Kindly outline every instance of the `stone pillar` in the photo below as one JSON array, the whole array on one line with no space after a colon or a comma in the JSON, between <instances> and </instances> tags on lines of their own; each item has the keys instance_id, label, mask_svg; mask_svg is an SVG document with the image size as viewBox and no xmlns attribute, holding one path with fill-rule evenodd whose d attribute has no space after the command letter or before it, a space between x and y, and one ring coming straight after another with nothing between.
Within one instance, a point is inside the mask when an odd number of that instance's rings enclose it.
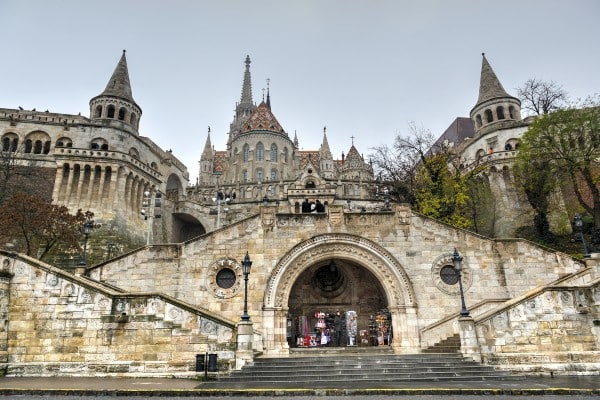
<instances>
[{"instance_id":1,"label":"stone pillar","mask_svg":"<svg viewBox=\"0 0 600 400\"><path fill-rule=\"evenodd\" d=\"M391 312L393 332L392 349L393 347L395 353L418 353L420 350L418 325L418 321L416 315L416 308L409 306L399 306L395 307L388 307Z\"/></svg>"},{"instance_id":2,"label":"stone pillar","mask_svg":"<svg viewBox=\"0 0 600 400\"><path fill-rule=\"evenodd\" d=\"M60 204L61 198L60 200L61 188L63 184L64 164L60 164L57 168L56 176L54 184L52 197L54 201L55 202Z\"/></svg>"},{"instance_id":3,"label":"stone pillar","mask_svg":"<svg viewBox=\"0 0 600 400\"><path fill-rule=\"evenodd\" d=\"M461 352L463 356L472 358L475 362L482 362L481 353L477 337L477 335L473 318L469 316L459 317L458 321L459 323L459 328L461 343Z\"/></svg>"},{"instance_id":4,"label":"stone pillar","mask_svg":"<svg viewBox=\"0 0 600 400\"><path fill-rule=\"evenodd\" d=\"M10 290L10 281L13 275L9 270L10 263L9 259L5 258L3 264L0 268L0 373L3 377L6 372L8 360L8 334L9 314L10 296L9 298Z\"/></svg>"},{"instance_id":5,"label":"stone pillar","mask_svg":"<svg viewBox=\"0 0 600 400\"><path fill-rule=\"evenodd\" d=\"M250 321L239 321L237 329L237 348L235 357L236 361L235 369L239 370L245 365L253 362L254 351L253 346L253 323Z\"/></svg>"}]
</instances>

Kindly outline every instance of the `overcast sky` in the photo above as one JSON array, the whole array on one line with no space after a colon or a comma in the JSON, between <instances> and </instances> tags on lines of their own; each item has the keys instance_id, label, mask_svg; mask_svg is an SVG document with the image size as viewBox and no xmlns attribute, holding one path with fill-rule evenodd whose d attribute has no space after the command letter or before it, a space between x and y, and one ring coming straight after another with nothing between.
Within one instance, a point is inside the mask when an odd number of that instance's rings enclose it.
<instances>
[{"instance_id":1,"label":"overcast sky","mask_svg":"<svg viewBox=\"0 0 600 400\"><path fill-rule=\"evenodd\" d=\"M0 107L44 110L89 116L89 100L103 91L125 48L134 98L143 111L139 134L149 137L164 149L170 149L188 168L193 183L197 177L199 160L210 125L212 142L217 150L224 150L235 103L240 100L245 55L250 55L254 99L258 104L269 77L272 111L291 138L297 132L301 149L319 149L325 125L335 159L347 152L353 142L366 158L374 146L392 143L396 134L406 134L411 120L439 136L458 115L468 117L478 95L482 51L510 95L528 79L533 77L558 83L575 99L600 92L600 0L513 0L495 1L473 0L363 0L246 0L242 1L70 0L0 0L0 37L3 43L0 66Z\"/></svg>"}]
</instances>

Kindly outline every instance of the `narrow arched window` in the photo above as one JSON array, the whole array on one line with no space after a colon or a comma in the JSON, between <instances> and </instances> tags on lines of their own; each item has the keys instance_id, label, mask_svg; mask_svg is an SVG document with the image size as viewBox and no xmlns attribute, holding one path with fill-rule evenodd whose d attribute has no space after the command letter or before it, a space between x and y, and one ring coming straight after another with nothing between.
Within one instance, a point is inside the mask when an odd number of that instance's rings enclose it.
<instances>
[{"instance_id":1,"label":"narrow arched window","mask_svg":"<svg viewBox=\"0 0 600 400\"><path fill-rule=\"evenodd\" d=\"M36 140L34 144L34 154L41 154L42 152L42 141L40 140Z\"/></svg>"},{"instance_id":2,"label":"narrow arched window","mask_svg":"<svg viewBox=\"0 0 600 400\"><path fill-rule=\"evenodd\" d=\"M271 170L271 181L276 181L277 179L277 171L275 170Z\"/></svg>"},{"instance_id":3,"label":"narrow arched window","mask_svg":"<svg viewBox=\"0 0 600 400\"><path fill-rule=\"evenodd\" d=\"M32 153L33 143L31 139L27 139L25 142L25 153Z\"/></svg>"},{"instance_id":4,"label":"narrow arched window","mask_svg":"<svg viewBox=\"0 0 600 400\"><path fill-rule=\"evenodd\" d=\"M248 171L246 170L245 169L242 173L242 180L244 183L248 182Z\"/></svg>"},{"instance_id":5,"label":"narrow arched window","mask_svg":"<svg viewBox=\"0 0 600 400\"><path fill-rule=\"evenodd\" d=\"M125 120L126 111L123 107L119 109L118 118L120 120Z\"/></svg>"},{"instance_id":6,"label":"narrow arched window","mask_svg":"<svg viewBox=\"0 0 600 400\"><path fill-rule=\"evenodd\" d=\"M485 113L486 123L490 123L493 122L493 115L492 111L488 109L489 110L485 110Z\"/></svg>"},{"instance_id":7,"label":"narrow arched window","mask_svg":"<svg viewBox=\"0 0 600 400\"><path fill-rule=\"evenodd\" d=\"M7 137L3 139L2 144L3 148L1 149L6 152L10 150L10 138Z\"/></svg>"},{"instance_id":8,"label":"narrow arched window","mask_svg":"<svg viewBox=\"0 0 600 400\"><path fill-rule=\"evenodd\" d=\"M262 182L263 180L263 170L259 168L259 169L256 170L256 178L257 182Z\"/></svg>"},{"instance_id":9,"label":"narrow arched window","mask_svg":"<svg viewBox=\"0 0 600 400\"><path fill-rule=\"evenodd\" d=\"M477 128L480 128L482 125L482 120L481 115L478 114L476 117L476 122Z\"/></svg>"},{"instance_id":10,"label":"narrow arched window","mask_svg":"<svg viewBox=\"0 0 600 400\"><path fill-rule=\"evenodd\" d=\"M103 106L100 105L96 106L95 111L95 115L93 115L97 118L100 118L102 115L102 107Z\"/></svg>"},{"instance_id":11,"label":"narrow arched window","mask_svg":"<svg viewBox=\"0 0 600 400\"><path fill-rule=\"evenodd\" d=\"M504 111L504 107L500 106L498 106L496 110L497 118L500 120L505 119Z\"/></svg>"},{"instance_id":12,"label":"narrow arched window","mask_svg":"<svg viewBox=\"0 0 600 400\"><path fill-rule=\"evenodd\" d=\"M115 114L115 107L113 105L109 105L107 109L107 117L110 118L114 118Z\"/></svg>"},{"instance_id":13,"label":"narrow arched window","mask_svg":"<svg viewBox=\"0 0 600 400\"><path fill-rule=\"evenodd\" d=\"M512 119L516 119L515 111L515 107L511 106L509 108L509 118Z\"/></svg>"},{"instance_id":14,"label":"narrow arched window","mask_svg":"<svg viewBox=\"0 0 600 400\"><path fill-rule=\"evenodd\" d=\"M108 144L105 143L101 145L101 150L108 150Z\"/></svg>"},{"instance_id":15,"label":"narrow arched window","mask_svg":"<svg viewBox=\"0 0 600 400\"><path fill-rule=\"evenodd\" d=\"M45 143L44 141L44 145L43 152L45 154L49 154L51 145L51 143L50 141L46 141Z\"/></svg>"},{"instance_id":16,"label":"narrow arched window","mask_svg":"<svg viewBox=\"0 0 600 400\"><path fill-rule=\"evenodd\" d=\"M258 161L263 161L264 159L264 148L263 144L259 142L256 146L256 158L254 158Z\"/></svg>"},{"instance_id":17,"label":"narrow arched window","mask_svg":"<svg viewBox=\"0 0 600 400\"><path fill-rule=\"evenodd\" d=\"M273 162L277 162L277 145L273 143L271 146L270 153L270 161Z\"/></svg>"},{"instance_id":18,"label":"narrow arched window","mask_svg":"<svg viewBox=\"0 0 600 400\"><path fill-rule=\"evenodd\" d=\"M249 145L247 144L246 143L243 147L243 161L245 162L249 161Z\"/></svg>"},{"instance_id":19,"label":"narrow arched window","mask_svg":"<svg viewBox=\"0 0 600 400\"><path fill-rule=\"evenodd\" d=\"M285 147L283 153L284 160L283 160L286 164L288 161L288 151L287 147Z\"/></svg>"}]
</instances>

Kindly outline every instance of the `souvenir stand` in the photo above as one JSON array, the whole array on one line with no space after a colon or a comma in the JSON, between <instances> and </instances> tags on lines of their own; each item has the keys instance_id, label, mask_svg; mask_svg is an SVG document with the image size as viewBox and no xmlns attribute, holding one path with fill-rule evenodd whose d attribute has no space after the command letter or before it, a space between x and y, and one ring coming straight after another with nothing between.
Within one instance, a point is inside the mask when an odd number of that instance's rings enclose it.
<instances>
[{"instance_id":1,"label":"souvenir stand","mask_svg":"<svg viewBox=\"0 0 600 400\"><path fill-rule=\"evenodd\" d=\"M297 318L296 335L296 345L299 347L306 347L310 346L310 328L308 318L307 316L300 316Z\"/></svg>"},{"instance_id":2,"label":"souvenir stand","mask_svg":"<svg viewBox=\"0 0 600 400\"><path fill-rule=\"evenodd\" d=\"M322 346L328 344L330 340L330 330L329 330L326 322L327 314L323 312L316 312L315 315L316 322L315 325L315 330L317 334L316 340L317 344Z\"/></svg>"},{"instance_id":3,"label":"souvenir stand","mask_svg":"<svg viewBox=\"0 0 600 400\"><path fill-rule=\"evenodd\" d=\"M370 316L369 331L369 339L371 345L376 346L389 345L391 341L391 331L389 311L385 310L381 310L378 314Z\"/></svg>"}]
</instances>

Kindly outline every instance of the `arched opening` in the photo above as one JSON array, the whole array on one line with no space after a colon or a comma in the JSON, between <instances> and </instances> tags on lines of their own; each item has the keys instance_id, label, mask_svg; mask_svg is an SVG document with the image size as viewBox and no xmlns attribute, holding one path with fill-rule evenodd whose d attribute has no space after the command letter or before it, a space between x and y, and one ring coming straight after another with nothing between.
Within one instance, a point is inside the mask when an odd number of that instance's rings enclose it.
<instances>
[{"instance_id":1,"label":"arched opening","mask_svg":"<svg viewBox=\"0 0 600 400\"><path fill-rule=\"evenodd\" d=\"M180 243L202 235L206 233L206 230L200 221L191 215L182 213L173 213L173 225L171 243Z\"/></svg>"},{"instance_id":2,"label":"arched opening","mask_svg":"<svg viewBox=\"0 0 600 400\"><path fill-rule=\"evenodd\" d=\"M392 336L391 322L389 316L388 301L381 284L373 274L356 262L340 259L329 259L315 264L305 270L295 281L289 297L289 313L291 318L292 336L289 345L293 347L346 346L369 346L388 345Z\"/></svg>"},{"instance_id":3,"label":"arched opening","mask_svg":"<svg viewBox=\"0 0 600 400\"><path fill-rule=\"evenodd\" d=\"M122 121L124 121L126 116L126 109L122 107L122 108L119 109L118 115L118 119Z\"/></svg>"},{"instance_id":4,"label":"arched opening","mask_svg":"<svg viewBox=\"0 0 600 400\"><path fill-rule=\"evenodd\" d=\"M477 128L480 128L482 125L482 119L480 114L479 113L476 117L476 124Z\"/></svg>"},{"instance_id":5,"label":"arched opening","mask_svg":"<svg viewBox=\"0 0 600 400\"><path fill-rule=\"evenodd\" d=\"M504 107L502 106L498 106L496 110L497 118L500 120L505 119L504 111Z\"/></svg>"},{"instance_id":6,"label":"arched opening","mask_svg":"<svg viewBox=\"0 0 600 400\"><path fill-rule=\"evenodd\" d=\"M292 325L290 320L306 314L312 315L316 312L355 311L357 345L370 345L362 342L361 331L370 332L371 316L368 312L389 312L388 318L393 338L390 344L395 352L413 352L419 350L419 335L416 317L417 306L412 285L402 265L384 249L375 243L359 236L344 234L327 234L315 236L296 245L285 254L273 269L267 282L263 305L263 325L273 327L263 338L266 354L289 354L289 343L297 339L285 328ZM313 330L312 321L306 321L308 328ZM332 262L337 272L331 270ZM306 291L303 301L301 291Z\"/></svg>"},{"instance_id":7,"label":"arched opening","mask_svg":"<svg viewBox=\"0 0 600 400\"><path fill-rule=\"evenodd\" d=\"M278 149L276 144L274 142L271 146L270 153L270 161L273 162L277 162L277 155Z\"/></svg>"},{"instance_id":8,"label":"arched opening","mask_svg":"<svg viewBox=\"0 0 600 400\"><path fill-rule=\"evenodd\" d=\"M101 105L97 105L95 109L95 112L94 117L96 118L100 118L102 115L102 107Z\"/></svg>"},{"instance_id":9,"label":"arched opening","mask_svg":"<svg viewBox=\"0 0 600 400\"><path fill-rule=\"evenodd\" d=\"M486 123L490 123L493 122L493 115L492 111L488 109L489 110L485 110L485 115Z\"/></svg>"},{"instance_id":10,"label":"arched opening","mask_svg":"<svg viewBox=\"0 0 600 400\"><path fill-rule=\"evenodd\" d=\"M110 118L114 118L115 114L115 109L114 105L109 105L107 109L107 117Z\"/></svg>"}]
</instances>

